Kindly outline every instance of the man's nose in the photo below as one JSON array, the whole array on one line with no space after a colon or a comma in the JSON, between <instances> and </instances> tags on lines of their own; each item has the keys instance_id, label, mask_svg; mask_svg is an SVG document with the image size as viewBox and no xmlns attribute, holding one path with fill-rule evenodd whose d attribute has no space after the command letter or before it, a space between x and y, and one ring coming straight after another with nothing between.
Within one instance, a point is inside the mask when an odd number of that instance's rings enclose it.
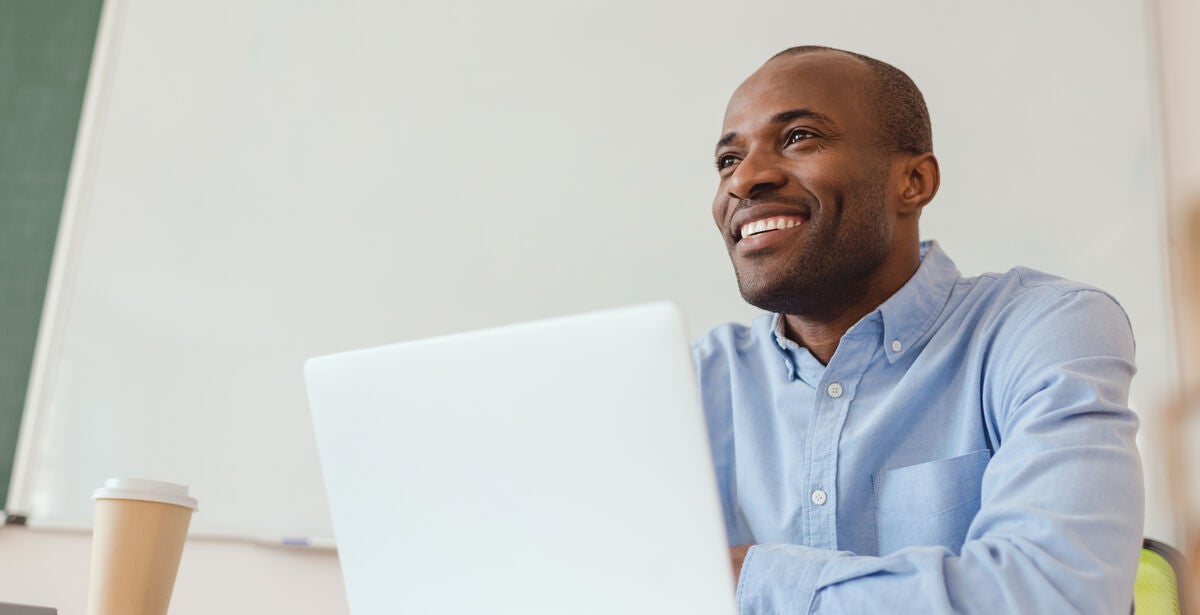
<instances>
[{"instance_id":1,"label":"man's nose","mask_svg":"<svg viewBox=\"0 0 1200 615\"><path fill-rule=\"evenodd\" d=\"M727 190L730 196L738 200L753 199L757 194L779 188L786 182L786 175L778 163L777 157L768 153L747 155L737 166L727 182Z\"/></svg>"}]
</instances>

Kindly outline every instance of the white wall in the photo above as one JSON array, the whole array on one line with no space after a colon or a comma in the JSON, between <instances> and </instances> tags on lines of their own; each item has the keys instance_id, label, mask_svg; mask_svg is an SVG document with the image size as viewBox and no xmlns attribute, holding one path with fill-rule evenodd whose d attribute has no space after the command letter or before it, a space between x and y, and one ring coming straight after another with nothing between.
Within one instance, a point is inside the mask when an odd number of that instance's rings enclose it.
<instances>
[{"instance_id":1,"label":"white wall","mask_svg":"<svg viewBox=\"0 0 1200 615\"><path fill-rule=\"evenodd\" d=\"M546 4L407 6L396 3L131 2L140 20L154 13L171 25L126 43L141 50L124 70L162 75L146 97L162 104L122 111L108 137L145 156L103 161L135 180L139 171L184 172L161 161L180 156L201 172L165 192L130 192L134 205L158 204L184 212L187 199L210 199L229 208L196 214L189 227L207 231L217 245L258 246L254 261L274 265L289 287L303 288L292 254L304 257L321 225L356 240L349 250L397 259L387 271L316 270L314 300L296 308L315 316L339 311L351 315L350 337L324 336L322 345L369 344L410 335L409 321L430 315L386 296L363 302L360 289L412 280L457 298L459 277L405 278L424 264L394 251L403 238L447 217L493 244L477 325L545 315L527 278L540 276L550 289L577 281L554 260L571 262L574 270L604 272L605 291L576 302L620 303L655 296L677 296L691 310L696 329L751 313L738 306L727 264L707 212L714 177L708 159L728 93L765 58L789 44L815 43L850 48L893 62L911 74L929 99L944 188L924 217L925 235L942 241L967 275L1024 263L1112 289L1134 318L1142 367L1133 396L1150 434L1156 425L1155 407L1170 389L1175 371L1166 304L1160 178L1146 7L1140 0L971 4L934 0L918 6L885 2L804 3L777 1L726 3L581 2ZM192 540L185 553L172 613L345 612L334 554ZM59 606L65 614L83 612L88 537L4 528L0 541L0 598ZM1142 439L1151 481L1147 533L1170 538L1173 528L1162 485L1154 481L1155 447ZM451 195L460 188L471 196L431 202L447 214L421 210L415 228L394 221L417 193ZM534 271L507 272L495 264L539 241L547 243L549 260ZM262 312L273 298L249 276L229 304ZM260 78L239 71L245 56L283 63ZM497 129L485 93L504 86L505 125ZM117 308L137 291L141 274L123 279L129 291L96 295ZM477 253L446 251L440 265L467 272ZM163 58L178 37L198 35L186 58ZM241 224L272 222L282 231L264 243ZM540 41L583 63L561 66L530 41ZM176 263L199 267L207 261L199 252L172 253ZM348 207L363 228L321 218ZM208 68L180 76L161 71L181 61ZM502 71L480 69L481 55L511 61ZM170 238L150 235L141 248L175 249ZM456 320L436 313L429 334L452 329ZM544 216L513 229L509 218L530 210ZM220 140L241 135L252 139L226 152ZM142 258L137 270L151 276L162 262ZM277 343L285 330L243 333ZM525 200L558 195L560 209ZM392 85L371 81L390 63ZM203 151L172 151L178 143L199 144ZM265 147L290 140L296 148L278 152ZM422 161L420 147L435 147L436 159ZM549 84L562 90L523 101ZM316 200L330 205L327 210L300 208ZM411 163L430 172L406 178ZM186 105L209 95L199 112ZM223 282L207 273L201 283Z\"/></svg>"}]
</instances>

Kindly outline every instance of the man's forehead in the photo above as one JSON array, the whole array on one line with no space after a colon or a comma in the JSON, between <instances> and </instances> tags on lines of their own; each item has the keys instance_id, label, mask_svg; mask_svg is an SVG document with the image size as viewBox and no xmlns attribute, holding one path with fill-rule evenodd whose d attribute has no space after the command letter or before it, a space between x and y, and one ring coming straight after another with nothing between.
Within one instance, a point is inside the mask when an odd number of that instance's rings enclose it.
<instances>
[{"instance_id":1,"label":"man's forehead","mask_svg":"<svg viewBox=\"0 0 1200 615\"><path fill-rule=\"evenodd\" d=\"M868 81L868 69L862 61L848 54L830 51L818 51L777 57L770 60L738 87L732 96L726 111L725 124L757 118L764 118L792 108L819 106L823 109L812 109L830 115L842 115L851 108L862 110L866 101L866 85Z\"/></svg>"}]
</instances>

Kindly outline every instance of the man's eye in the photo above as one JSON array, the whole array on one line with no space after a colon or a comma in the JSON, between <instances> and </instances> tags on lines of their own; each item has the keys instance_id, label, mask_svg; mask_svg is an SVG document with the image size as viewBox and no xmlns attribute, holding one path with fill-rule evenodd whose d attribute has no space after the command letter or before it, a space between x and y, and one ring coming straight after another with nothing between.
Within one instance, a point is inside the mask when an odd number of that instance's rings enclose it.
<instances>
[{"instance_id":1,"label":"man's eye","mask_svg":"<svg viewBox=\"0 0 1200 615\"><path fill-rule=\"evenodd\" d=\"M729 154L718 156L716 163L717 170L722 170L731 166L737 162L736 156Z\"/></svg>"},{"instance_id":2,"label":"man's eye","mask_svg":"<svg viewBox=\"0 0 1200 615\"><path fill-rule=\"evenodd\" d=\"M816 137L816 134L808 130L799 128L793 130L788 134L787 141L788 145L794 144L800 141Z\"/></svg>"}]
</instances>

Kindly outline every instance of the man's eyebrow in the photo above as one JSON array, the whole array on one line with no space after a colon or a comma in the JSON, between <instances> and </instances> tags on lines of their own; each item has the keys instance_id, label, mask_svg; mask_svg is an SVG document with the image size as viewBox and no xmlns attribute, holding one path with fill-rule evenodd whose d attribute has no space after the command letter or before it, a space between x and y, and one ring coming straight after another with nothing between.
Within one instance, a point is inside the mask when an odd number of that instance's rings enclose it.
<instances>
[{"instance_id":1,"label":"man's eyebrow","mask_svg":"<svg viewBox=\"0 0 1200 615\"><path fill-rule=\"evenodd\" d=\"M795 109L782 112L776 115L772 119L772 123L777 124L790 122L797 119L813 119L834 126L834 122L826 115L817 111L805 108Z\"/></svg>"},{"instance_id":2,"label":"man's eyebrow","mask_svg":"<svg viewBox=\"0 0 1200 615\"><path fill-rule=\"evenodd\" d=\"M771 124L784 124L799 119L812 119L833 126L834 122L826 115L817 111L805 108L787 110L777 114L771 119ZM738 135L736 132L729 132L722 136L717 142L716 149L718 150L734 141Z\"/></svg>"},{"instance_id":3,"label":"man's eyebrow","mask_svg":"<svg viewBox=\"0 0 1200 615\"><path fill-rule=\"evenodd\" d=\"M733 132L729 132L722 136L718 141L715 149L719 150L723 147L731 143L737 137L737 133Z\"/></svg>"}]
</instances>

